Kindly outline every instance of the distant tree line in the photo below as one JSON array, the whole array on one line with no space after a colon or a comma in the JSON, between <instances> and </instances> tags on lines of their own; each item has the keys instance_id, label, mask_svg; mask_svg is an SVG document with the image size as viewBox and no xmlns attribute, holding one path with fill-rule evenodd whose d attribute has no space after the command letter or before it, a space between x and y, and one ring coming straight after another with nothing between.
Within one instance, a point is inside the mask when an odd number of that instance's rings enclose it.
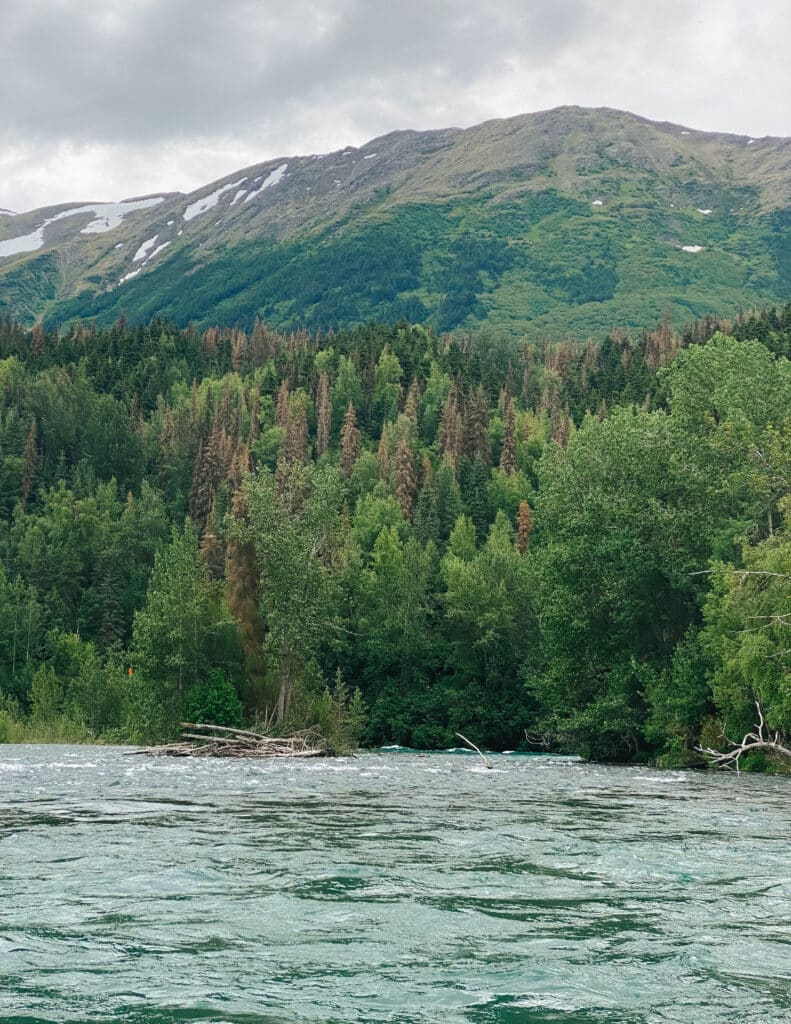
<instances>
[{"instance_id":1,"label":"distant tree line","mask_svg":"<svg viewBox=\"0 0 791 1024\"><path fill-rule=\"evenodd\" d=\"M790 305L724 322L709 318L676 332L668 320L638 336L615 330L600 342L517 344L491 330L453 337L409 324L366 326L334 333L274 332L257 320L252 330L181 330L160 319L142 327L74 325L62 333L0 321L0 739L145 741L171 737L184 716L229 725L265 721L280 729L319 723L341 747L392 742L423 748L450 746L457 730L487 747L568 750L596 759L696 763L698 746L720 748L752 726L758 700L769 729L791 736L791 539L786 528L791 492L791 316ZM742 759L742 768L772 765L760 750Z\"/></svg>"}]
</instances>

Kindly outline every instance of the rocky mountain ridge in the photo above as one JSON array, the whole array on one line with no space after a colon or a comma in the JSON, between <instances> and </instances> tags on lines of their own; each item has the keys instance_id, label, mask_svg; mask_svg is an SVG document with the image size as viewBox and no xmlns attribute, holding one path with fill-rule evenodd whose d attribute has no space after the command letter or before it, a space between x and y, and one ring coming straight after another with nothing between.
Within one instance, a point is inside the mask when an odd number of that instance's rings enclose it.
<instances>
[{"instance_id":1,"label":"rocky mountain ridge","mask_svg":"<svg viewBox=\"0 0 791 1024\"><path fill-rule=\"evenodd\" d=\"M513 333L532 329L580 334L587 317L593 328L619 322L627 326L667 305L679 313L728 312L741 305L779 300L789 293L790 273L791 140L708 133L613 110L567 107L456 129L394 132L363 145L327 154L277 158L233 173L194 192L141 197L116 203L73 203L16 214L0 212L0 311L18 319L168 315L179 321L250 322L257 314L278 326L300 323L326 327L372 318L424 319L445 330L487 321ZM645 292L655 282L655 298L647 303Z\"/></svg>"}]
</instances>

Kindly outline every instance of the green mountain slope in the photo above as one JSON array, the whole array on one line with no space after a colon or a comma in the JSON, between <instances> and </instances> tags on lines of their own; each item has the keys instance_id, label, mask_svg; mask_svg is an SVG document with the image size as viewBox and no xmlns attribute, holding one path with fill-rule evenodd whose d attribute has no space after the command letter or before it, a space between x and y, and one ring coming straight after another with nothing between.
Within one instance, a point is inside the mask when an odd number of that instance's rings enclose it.
<instances>
[{"instance_id":1,"label":"green mountain slope","mask_svg":"<svg viewBox=\"0 0 791 1024\"><path fill-rule=\"evenodd\" d=\"M160 313L179 323L250 324L257 315L274 327L338 327L372 319L425 321L444 331L486 322L514 334L583 336L615 326L642 327L670 309L678 319L781 300L791 288L791 139L759 139L698 132L616 111L561 108L458 130L394 133L361 147L319 157L286 158L240 172L193 194L160 197L155 205L129 212L118 226L97 235L83 234L89 208L48 210L0 220L0 239L16 238L55 217L43 230L44 244L35 251L0 258L0 310L27 321L43 314L48 322L94 317L105 323L122 316L135 323Z\"/></svg>"}]
</instances>

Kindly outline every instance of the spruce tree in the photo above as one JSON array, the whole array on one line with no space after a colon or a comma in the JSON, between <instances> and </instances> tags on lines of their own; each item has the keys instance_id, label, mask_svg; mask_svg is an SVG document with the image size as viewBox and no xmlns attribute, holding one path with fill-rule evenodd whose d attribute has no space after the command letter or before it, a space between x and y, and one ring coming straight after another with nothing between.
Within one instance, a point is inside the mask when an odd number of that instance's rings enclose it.
<instances>
[{"instance_id":1,"label":"spruce tree","mask_svg":"<svg viewBox=\"0 0 791 1024\"><path fill-rule=\"evenodd\" d=\"M216 534L216 497L212 502L201 540L200 548L202 557L211 579L218 580L223 578L225 563L225 558L222 543Z\"/></svg>"},{"instance_id":2,"label":"spruce tree","mask_svg":"<svg viewBox=\"0 0 791 1024\"><path fill-rule=\"evenodd\" d=\"M332 408L329 393L329 380L327 372L322 372L319 378L317 396L317 434L316 453L318 457L326 453L329 447L331 425L332 419Z\"/></svg>"},{"instance_id":3,"label":"spruce tree","mask_svg":"<svg viewBox=\"0 0 791 1024\"><path fill-rule=\"evenodd\" d=\"M454 473L458 473L459 459L461 452L461 418L459 413L457 393L455 386L449 394L444 406L437 437L437 445L439 453L453 469Z\"/></svg>"},{"instance_id":4,"label":"spruce tree","mask_svg":"<svg viewBox=\"0 0 791 1024\"><path fill-rule=\"evenodd\" d=\"M503 439L500 457L500 467L506 474L511 475L517 470L516 426L514 404L510 396L505 400L504 417L504 428Z\"/></svg>"},{"instance_id":5,"label":"spruce tree","mask_svg":"<svg viewBox=\"0 0 791 1024\"><path fill-rule=\"evenodd\" d=\"M288 429L290 404L289 395L289 387L287 378L283 378L277 397L275 420L276 425L286 430Z\"/></svg>"},{"instance_id":6,"label":"spruce tree","mask_svg":"<svg viewBox=\"0 0 791 1024\"><path fill-rule=\"evenodd\" d=\"M341 467L346 478L350 477L361 451L361 436L356 424L356 416L354 408L350 400L345 414L341 431Z\"/></svg>"},{"instance_id":7,"label":"spruce tree","mask_svg":"<svg viewBox=\"0 0 791 1024\"><path fill-rule=\"evenodd\" d=\"M38 464L37 427L35 416L31 422L24 451L20 491L20 504L25 507L34 486Z\"/></svg>"},{"instance_id":8,"label":"spruce tree","mask_svg":"<svg viewBox=\"0 0 791 1024\"><path fill-rule=\"evenodd\" d=\"M414 377L409 389L404 406L404 414L417 428L421 394L420 385L418 379Z\"/></svg>"},{"instance_id":9,"label":"spruce tree","mask_svg":"<svg viewBox=\"0 0 791 1024\"><path fill-rule=\"evenodd\" d=\"M527 501L520 501L517 517L517 547L521 555L524 555L528 549L530 537L533 527L533 521L531 509Z\"/></svg>"},{"instance_id":10,"label":"spruce tree","mask_svg":"<svg viewBox=\"0 0 791 1024\"><path fill-rule=\"evenodd\" d=\"M287 461L306 463L310 458L310 446L308 432L307 413L304 401L291 401L287 429L284 444L284 456Z\"/></svg>"},{"instance_id":11,"label":"spruce tree","mask_svg":"<svg viewBox=\"0 0 791 1024\"><path fill-rule=\"evenodd\" d=\"M414 532L417 539L424 545L430 542L437 543L439 539L440 528L438 510L438 492L435 476L429 460L424 458L424 478L415 508L414 523Z\"/></svg>"},{"instance_id":12,"label":"spruce tree","mask_svg":"<svg viewBox=\"0 0 791 1024\"><path fill-rule=\"evenodd\" d=\"M469 396L465 413L463 451L472 462L479 460L487 466L491 464L491 450L489 436L489 414L488 403L484 389L480 385L473 394Z\"/></svg>"},{"instance_id":13,"label":"spruce tree","mask_svg":"<svg viewBox=\"0 0 791 1024\"><path fill-rule=\"evenodd\" d=\"M459 486L453 466L446 458L439 465L436 472L437 502L437 512L440 538L445 541L449 536L458 517L462 511L462 500Z\"/></svg>"},{"instance_id":14,"label":"spruce tree","mask_svg":"<svg viewBox=\"0 0 791 1024\"><path fill-rule=\"evenodd\" d=\"M409 443L405 437L399 443L396 450L394 464L395 494L405 518L410 519L412 515L416 485L412 453Z\"/></svg>"}]
</instances>

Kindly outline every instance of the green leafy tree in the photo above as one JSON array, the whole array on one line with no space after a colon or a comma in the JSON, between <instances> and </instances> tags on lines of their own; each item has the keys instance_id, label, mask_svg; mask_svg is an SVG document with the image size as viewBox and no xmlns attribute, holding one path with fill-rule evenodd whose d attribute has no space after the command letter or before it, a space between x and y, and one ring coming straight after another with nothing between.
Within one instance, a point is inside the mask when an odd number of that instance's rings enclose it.
<instances>
[{"instance_id":1,"label":"green leafy tree","mask_svg":"<svg viewBox=\"0 0 791 1024\"><path fill-rule=\"evenodd\" d=\"M375 367L373 399L374 427L379 429L386 422L393 419L397 416L402 390L401 384L403 373L401 365L398 359L386 344Z\"/></svg>"},{"instance_id":2,"label":"green leafy tree","mask_svg":"<svg viewBox=\"0 0 791 1024\"><path fill-rule=\"evenodd\" d=\"M537 640L530 601L526 565L514 543L513 529L504 514L499 512L480 551L475 549L475 530L470 520L463 516L454 529L447 553L442 562L442 575L445 585L444 602L448 660L447 668L465 699L460 703L486 742L502 745L518 742L527 723L524 717L526 711L521 682L523 669ZM457 728L462 729L467 723L459 720Z\"/></svg>"},{"instance_id":3,"label":"green leafy tree","mask_svg":"<svg viewBox=\"0 0 791 1024\"><path fill-rule=\"evenodd\" d=\"M539 493L536 505L537 539L528 562L541 633L544 668L533 687L544 708L546 720L557 732L573 738L579 749L596 756L627 757L641 747L645 689L654 674L667 669L674 649L695 617L699 578L691 575L707 559L707 544L698 519L697 475L685 473L668 416L619 410L602 422L590 418L565 449L550 445L539 466Z\"/></svg>"},{"instance_id":4,"label":"green leafy tree","mask_svg":"<svg viewBox=\"0 0 791 1024\"><path fill-rule=\"evenodd\" d=\"M340 567L345 556L342 540L343 483L339 472L327 466L317 469L295 465L279 485L271 474L263 472L246 480L244 487L246 518L232 523L232 536L255 549L261 581L261 614L266 626L266 649L276 684L275 706L279 722L287 719L298 691L310 678L321 646L335 633L337 626L337 584Z\"/></svg>"},{"instance_id":5,"label":"green leafy tree","mask_svg":"<svg viewBox=\"0 0 791 1024\"><path fill-rule=\"evenodd\" d=\"M721 735L736 738L751 729L756 720L755 701L760 703L768 729L791 737L791 561L791 541L784 531L755 545L743 547L743 568L719 564L715 569L712 589L705 606L705 628L700 637L709 666L714 703L722 724Z\"/></svg>"},{"instance_id":6,"label":"green leafy tree","mask_svg":"<svg viewBox=\"0 0 791 1024\"><path fill-rule=\"evenodd\" d=\"M173 528L170 545L156 554L144 607L134 615L132 657L137 726L144 733L167 734L182 716L186 695L195 684L205 680L217 659L222 658L223 636L229 629L230 623L217 590L210 582L194 530L188 522L182 528Z\"/></svg>"}]
</instances>

